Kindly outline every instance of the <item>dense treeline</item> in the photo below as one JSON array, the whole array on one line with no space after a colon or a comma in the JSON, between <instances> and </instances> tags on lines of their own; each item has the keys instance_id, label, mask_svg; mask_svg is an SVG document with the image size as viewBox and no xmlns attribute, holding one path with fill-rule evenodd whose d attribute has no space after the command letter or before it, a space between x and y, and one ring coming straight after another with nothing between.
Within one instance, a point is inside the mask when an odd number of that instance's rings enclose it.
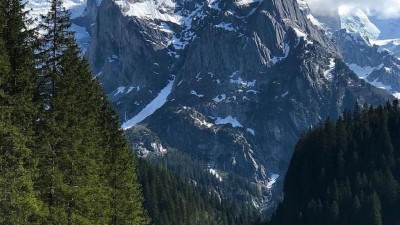
<instances>
[{"instance_id":1,"label":"dense treeline","mask_svg":"<svg viewBox=\"0 0 400 225\"><path fill-rule=\"evenodd\" d=\"M220 172L219 174L222 178L222 182L212 174L209 172L207 163L203 161L191 156L186 153L175 150L171 150L166 154L161 157L155 156L156 157L149 156L148 159L166 168L183 179L187 180L187 182L195 181L199 190L206 191L214 190L226 198L236 202L240 202L251 201L252 196L260 196L262 191L260 187L253 183L247 182L244 178L227 173ZM255 210L254 206L250 204L241 207L245 215L250 214Z\"/></svg>"},{"instance_id":2,"label":"dense treeline","mask_svg":"<svg viewBox=\"0 0 400 225\"><path fill-rule=\"evenodd\" d=\"M61 0L52 0L50 12L43 19L40 25L41 36L36 29L30 29L26 26L31 24L21 0L1 0L0 5L0 224L148 224L149 222L142 208L142 198L136 174L136 158L129 148L118 121L117 115L101 90L97 81L93 79L86 61L81 57L81 53L74 40L73 33L69 31L71 25L68 12L63 8Z\"/></svg>"},{"instance_id":3,"label":"dense treeline","mask_svg":"<svg viewBox=\"0 0 400 225\"><path fill-rule=\"evenodd\" d=\"M218 177L210 172L210 168L209 163L186 153L172 148L162 141L152 132L142 128L139 125L126 131L127 136L131 143L133 150L138 152L138 154L142 154L142 147L135 144L141 142L143 146L149 146L153 143L161 143L168 151L162 154L152 153L146 154L145 161L154 165L149 167L143 165L139 167L140 177L141 182L145 196L145 207L153 221L160 221L160 215L159 211L163 210L173 218L179 217L182 215L175 215L182 205L194 214L199 213L212 207L215 212L215 216L221 217L221 213L227 215L228 224L251 224L255 221L261 220L265 216L254 205L258 203L256 198L267 192L263 187L255 183L248 182L242 177L237 176L222 171L218 171ZM205 207L199 208L197 203L189 204L194 198L184 193L191 188L195 188L196 195L200 194L197 201L204 202ZM177 219L175 224L190 224L187 219ZM170 194L160 194L156 190L164 190ZM221 204L215 204L221 198L223 202L223 207L218 206ZM162 168L161 172L157 172L153 171L157 166ZM166 196L168 200L159 199L159 195ZM151 174L160 174L168 173L165 177ZM173 224L169 218L164 224ZM266 194L264 200L270 197ZM154 188L153 192L147 191ZM158 176L156 180L152 176ZM179 185L175 185L175 183L183 183ZM177 203L173 201L179 201L183 203ZM151 205L149 202L155 202ZM220 224L226 224L221 221ZM180 193L172 193L175 191ZM209 214L206 210L205 214ZM173 188L176 186L180 188Z\"/></svg>"},{"instance_id":4,"label":"dense treeline","mask_svg":"<svg viewBox=\"0 0 400 225\"><path fill-rule=\"evenodd\" d=\"M248 210L245 205L238 205L228 200L221 199L219 195L215 192L201 192L199 188L184 181L179 178L173 173L150 162L143 160L139 160L139 170L140 172L139 179L143 186L144 200L144 205L154 224L161 225L185 225L189 224L194 225L247 225L252 224L260 216L254 211Z\"/></svg>"},{"instance_id":5,"label":"dense treeline","mask_svg":"<svg viewBox=\"0 0 400 225\"><path fill-rule=\"evenodd\" d=\"M362 107L356 106L353 113L346 112L335 123L328 119L325 123L302 136L296 147L295 152L286 176L284 187L285 197L269 224L274 225L294 225L298 224L307 225L317 224L358 225L395 225L400 224L400 111L398 100L376 108L366 106Z\"/></svg>"}]
</instances>

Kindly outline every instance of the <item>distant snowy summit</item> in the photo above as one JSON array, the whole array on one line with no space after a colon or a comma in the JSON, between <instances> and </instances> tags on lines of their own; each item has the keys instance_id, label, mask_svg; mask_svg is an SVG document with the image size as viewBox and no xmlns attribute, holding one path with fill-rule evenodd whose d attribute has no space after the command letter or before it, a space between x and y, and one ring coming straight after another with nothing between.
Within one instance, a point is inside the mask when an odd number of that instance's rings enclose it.
<instances>
[{"instance_id":1,"label":"distant snowy summit","mask_svg":"<svg viewBox=\"0 0 400 225\"><path fill-rule=\"evenodd\" d=\"M381 33L381 32L377 26L371 22L368 16L363 10L359 9L353 9L349 7L345 6L341 6L338 10L341 22L341 28L346 30L350 32L354 32L359 33L364 37L373 40L378 39Z\"/></svg>"},{"instance_id":2,"label":"distant snowy summit","mask_svg":"<svg viewBox=\"0 0 400 225\"><path fill-rule=\"evenodd\" d=\"M342 56L345 62L354 73L360 78L380 89L383 89L395 96L396 98L400 98L400 18L394 18L388 19L379 17L371 14L363 9L347 5L346 4L338 7L336 15L332 15L313 17L310 9L305 0L297 0L302 10L313 20L318 21L313 23L324 29L329 36L337 43L341 51Z\"/></svg>"},{"instance_id":3,"label":"distant snowy summit","mask_svg":"<svg viewBox=\"0 0 400 225\"><path fill-rule=\"evenodd\" d=\"M400 97L400 18L396 19L385 19L369 15L365 10L342 6L338 11L340 18L341 28L346 30L349 35L353 37L353 40L348 40L349 44L353 44L353 48L359 48L359 53L349 50L350 46L348 44L342 45L349 47L344 47L343 52L349 67L361 78L373 85L379 88L384 89L391 93L398 98Z\"/></svg>"},{"instance_id":4,"label":"distant snowy summit","mask_svg":"<svg viewBox=\"0 0 400 225\"><path fill-rule=\"evenodd\" d=\"M361 9L356 9L349 7L345 6L341 6L338 10L341 22L341 28L346 30L350 32L354 32L359 33L365 38L369 40L371 44L383 44L390 40L400 39L400 19L387 19L379 18L375 16L369 16L368 13Z\"/></svg>"}]
</instances>

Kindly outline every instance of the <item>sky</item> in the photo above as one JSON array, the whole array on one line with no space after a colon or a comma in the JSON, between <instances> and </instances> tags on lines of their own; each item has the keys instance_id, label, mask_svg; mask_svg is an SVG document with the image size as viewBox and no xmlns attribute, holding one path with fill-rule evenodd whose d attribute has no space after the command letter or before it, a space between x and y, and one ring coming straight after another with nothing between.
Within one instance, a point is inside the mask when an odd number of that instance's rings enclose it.
<instances>
[{"instance_id":1,"label":"sky","mask_svg":"<svg viewBox=\"0 0 400 225\"><path fill-rule=\"evenodd\" d=\"M388 18L400 18L400 0L306 0L314 14L321 15L329 15L336 12L339 7L343 7L347 9L351 9L354 7L362 8L366 11L371 15L375 15L381 18L387 19Z\"/></svg>"}]
</instances>

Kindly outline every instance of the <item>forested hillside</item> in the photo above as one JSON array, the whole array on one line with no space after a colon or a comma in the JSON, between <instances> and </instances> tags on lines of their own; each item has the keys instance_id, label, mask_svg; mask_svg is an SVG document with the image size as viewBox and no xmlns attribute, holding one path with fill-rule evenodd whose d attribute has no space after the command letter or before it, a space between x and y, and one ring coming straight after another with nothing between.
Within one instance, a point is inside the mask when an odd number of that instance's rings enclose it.
<instances>
[{"instance_id":1,"label":"forested hillside","mask_svg":"<svg viewBox=\"0 0 400 225\"><path fill-rule=\"evenodd\" d=\"M101 90L97 81L93 79L86 60L82 56L69 29L70 25L69 14L63 7L61 0L51 0L51 10L40 25L40 36L37 29L30 30L26 25L31 23L27 18L27 12L19 0L1 0L0 5L0 224L148 224L149 220L142 208L142 197L136 174L136 158L129 148L120 126L116 113Z\"/></svg>"},{"instance_id":2,"label":"forested hillside","mask_svg":"<svg viewBox=\"0 0 400 225\"><path fill-rule=\"evenodd\" d=\"M173 173L164 168L157 167L157 163L148 162L142 159L139 162L139 180L143 187L144 199L144 205L154 224L162 225L250 225L260 219L260 215L254 208L243 204L239 205L237 201L233 201L222 199L217 192L213 192L201 191L200 188L183 180Z\"/></svg>"},{"instance_id":3,"label":"forested hillside","mask_svg":"<svg viewBox=\"0 0 400 225\"><path fill-rule=\"evenodd\" d=\"M284 187L285 197L283 202L269 224L274 225L294 225L298 224L307 225L327 224L338 225L395 225L400 224L400 189L399 185L400 177L400 110L399 101L394 101L393 103L375 108L366 106L362 107L355 106L354 113L345 112L341 118L335 123L328 119L325 123L311 130L302 136L296 147L295 152L286 176Z\"/></svg>"}]
</instances>

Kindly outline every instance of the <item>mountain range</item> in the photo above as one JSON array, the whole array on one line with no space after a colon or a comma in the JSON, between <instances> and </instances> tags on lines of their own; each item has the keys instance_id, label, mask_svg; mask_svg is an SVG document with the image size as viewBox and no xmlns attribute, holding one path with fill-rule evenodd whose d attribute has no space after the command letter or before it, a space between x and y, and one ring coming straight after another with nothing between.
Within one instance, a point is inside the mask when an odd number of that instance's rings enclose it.
<instances>
[{"instance_id":1,"label":"mountain range","mask_svg":"<svg viewBox=\"0 0 400 225\"><path fill-rule=\"evenodd\" d=\"M377 105L399 96L400 88L399 34L396 29L400 20L383 21L378 18L371 17L361 10L348 11L340 9L337 16L327 17L315 17L304 1L286 0L134 0L68 0L63 3L71 10L77 40L89 62L93 72L119 113L122 125L131 141L132 149L145 158L167 158L166 155L177 152L201 162L202 172L212 174L216 179L211 184L197 179L189 173L181 175L203 189L213 191L223 198L233 198L253 205L260 210L271 212L282 193L283 177L288 167L295 144L301 133L328 117L335 119L346 109L352 108L356 102ZM49 7L45 0L28 0L28 8L32 8L37 16ZM165 164L173 170L176 164L191 166L188 162L164 159Z\"/></svg>"}]
</instances>

